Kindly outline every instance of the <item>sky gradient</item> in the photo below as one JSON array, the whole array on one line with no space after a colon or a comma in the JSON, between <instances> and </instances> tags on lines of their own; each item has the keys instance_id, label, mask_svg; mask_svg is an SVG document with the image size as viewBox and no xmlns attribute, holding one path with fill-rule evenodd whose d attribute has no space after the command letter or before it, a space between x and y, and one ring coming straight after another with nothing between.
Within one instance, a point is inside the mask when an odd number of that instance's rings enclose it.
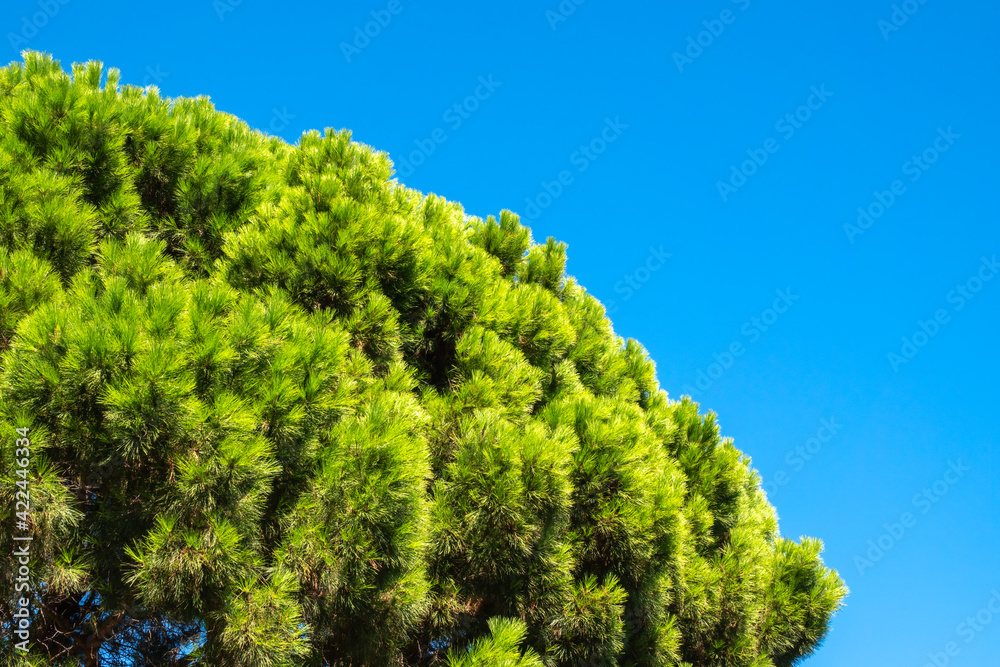
<instances>
[{"instance_id":1,"label":"sky gradient","mask_svg":"<svg viewBox=\"0 0 1000 667\"><path fill-rule=\"evenodd\" d=\"M655 359L660 383L675 399L686 393L718 415L724 433L753 460L778 511L782 535L823 539L826 563L840 571L851 591L824 645L806 666L995 666L1000 649L1000 463L996 456L1000 245L997 197L998 5L967 0L821 3L811 7L785 0L700 0L663 6L631 1L555 0L488 5L400 0L265 3L253 0L145 3L87 0L8 0L0 11L8 62L26 48L50 52L64 64L95 59L122 70L122 83L157 86L167 96L210 95L217 108L293 143L308 128L350 128L355 139L391 154L401 183L463 203L467 214L483 217L509 207L531 227L536 242L552 236L569 244L567 271L608 307L617 334L639 340Z\"/></svg>"}]
</instances>

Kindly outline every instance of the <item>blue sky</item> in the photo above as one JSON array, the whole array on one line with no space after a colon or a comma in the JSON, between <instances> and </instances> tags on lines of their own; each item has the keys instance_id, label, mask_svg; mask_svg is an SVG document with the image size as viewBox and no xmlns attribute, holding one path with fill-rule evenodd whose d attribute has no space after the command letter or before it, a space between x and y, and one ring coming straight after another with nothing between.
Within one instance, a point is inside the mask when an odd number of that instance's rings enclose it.
<instances>
[{"instance_id":1,"label":"blue sky","mask_svg":"<svg viewBox=\"0 0 1000 667\"><path fill-rule=\"evenodd\" d=\"M257 0L145 3L87 0L8 1L0 11L9 61L24 47L48 51L64 63L97 59L121 69L124 83L156 84L166 96L209 94L218 108L293 142L309 128L351 128L355 139L391 153L405 184L461 202L469 214L485 216L509 207L531 226L537 242L551 235L569 244L568 271L609 307L617 333L640 340L656 362L661 385L674 397L690 392L749 456L769 487L783 535L823 538L826 562L841 572L852 591L822 650L804 663L810 667L996 664L1000 634L1000 588L1000 461L994 451L997 403L1000 234L997 229L998 5L967 0L801 3L784 0L706 0L661 4L594 0L511 2L493 5L405 0L264 3Z\"/></svg>"}]
</instances>

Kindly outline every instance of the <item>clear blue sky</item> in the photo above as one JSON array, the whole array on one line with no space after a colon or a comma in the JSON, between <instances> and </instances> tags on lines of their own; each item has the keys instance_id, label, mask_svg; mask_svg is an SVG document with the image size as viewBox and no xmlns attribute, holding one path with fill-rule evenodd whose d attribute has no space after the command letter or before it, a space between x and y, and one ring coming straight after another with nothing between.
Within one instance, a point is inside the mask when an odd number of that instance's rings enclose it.
<instances>
[{"instance_id":1,"label":"clear blue sky","mask_svg":"<svg viewBox=\"0 0 1000 667\"><path fill-rule=\"evenodd\" d=\"M826 561L843 574L852 592L810 667L913 665L995 666L999 648L1000 592L1000 462L995 454L1000 276L989 263L1000 254L997 226L999 10L995 2L908 0L894 17L892 1L799 3L783 0L698 0L686 4L564 0L562 17L558 0L490 4L396 0L266 3L254 0L143 3L96 0L7 1L0 12L10 61L25 47L48 51L65 64L96 58L121 69L124 83L157 84L166 96L208 94L219 108L293 142L309 128L351 128L355 139L412 162L403 183L462 202L469 214L530 213L535 240L553 236L569 244L568 272L612 308L616 332L643 342L657 363L660 384L676 398L686 391L711 410L768 482L784 535L822 537Z\"/></svg>"}]
</instances>

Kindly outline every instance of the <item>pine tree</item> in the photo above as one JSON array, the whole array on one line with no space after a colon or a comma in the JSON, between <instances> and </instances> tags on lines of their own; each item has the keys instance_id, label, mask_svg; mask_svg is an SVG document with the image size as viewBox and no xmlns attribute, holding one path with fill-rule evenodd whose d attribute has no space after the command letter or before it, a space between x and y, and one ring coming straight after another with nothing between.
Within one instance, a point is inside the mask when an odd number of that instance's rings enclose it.
<instances>
[{"instance_id":1,"label":"pine tree","mask_svg":"<svg viewBox=\"0 0 1000 667\"><path fill-rule=\"evenodd\" d=\"M30 432L31 644L28 655L14 650L15 570L0 569L0 664L312 666L412 665L787 667L818 648L847 591L839 575L823 566L820 541L784 539L751 462L690 399L672 400L657 384L653 363L639 343L616 337L602 305L566 273L566 245L551 239L539 245L511 210L481 220L455 204L397 183L388 156L351 141L349 131L306 132L295 147L251 129L204 98L164 100L155 89L119 84L119 72L92 61L65 70L46 54L29 52L0 72L0 533L0 551L13 552L16 428Z\"/></svg>"}]
</instances>

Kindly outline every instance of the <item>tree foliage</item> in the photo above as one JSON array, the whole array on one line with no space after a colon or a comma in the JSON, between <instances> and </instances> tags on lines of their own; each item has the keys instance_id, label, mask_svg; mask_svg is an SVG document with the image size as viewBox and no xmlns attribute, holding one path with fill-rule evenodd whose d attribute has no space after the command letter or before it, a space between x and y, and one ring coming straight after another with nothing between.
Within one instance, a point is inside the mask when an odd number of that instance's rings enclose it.
<instances>
[{"instance_id":1,"label":"tree foliage","mask_svg":"<svg viewBox=\"0 0 1000 667\"><path fill-rule=\"evenodd\" d=\"M352 141L349 131L306 132L295 147L254 130L200 98L162 99L156 89L119 84L119 72L92 61L66 71L47 55L28 52L0 74L0 522L13 526L15 428L30 428L32 645L28 656L15 655L11 630L15 601L13 569L0 569L0 647L6 664L310 666L331 665L581 665L785 667L816 649L847 590L838 575L822 564L819 541L784 539L750 462L688 398L673 401L658 387L652 362L637 342L616 337L602 305L565 273L566 246L551 239L538 245L510 210L484 220L465 214L459 205L399 185L387 156ZM12 553L12 530L0 530L0 551Z\"/></svg>"}]
</instances>

